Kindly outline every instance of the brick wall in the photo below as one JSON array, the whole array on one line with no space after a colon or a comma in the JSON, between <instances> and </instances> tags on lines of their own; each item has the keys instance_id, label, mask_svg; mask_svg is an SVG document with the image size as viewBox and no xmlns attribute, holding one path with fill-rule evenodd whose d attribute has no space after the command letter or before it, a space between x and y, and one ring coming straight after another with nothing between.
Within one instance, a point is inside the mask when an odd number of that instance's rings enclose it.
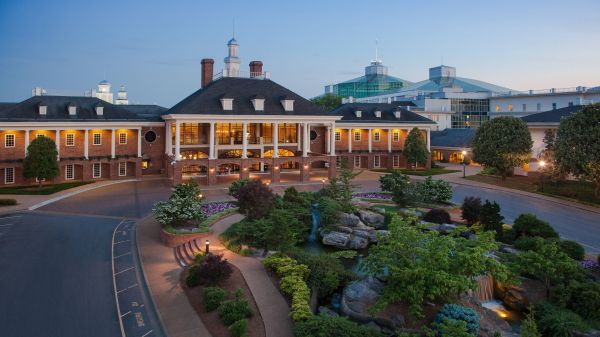
<instances>
[{"instance_id":1,"label":"brick wall","mask_svg":"<svg viewBox=\"0 0 600 337\"><path fill-rule=\"evenodd\" d=\"M148 169L143 170L143 174L161 174L165 172L165 146L166 142L165 135L165 127L142 127L142 153L145 160L148 160ZM151 143L146 141L144 136L147 131L153 131L156 133L157 137L155 141Z\"/></svg>"}]
</instances>

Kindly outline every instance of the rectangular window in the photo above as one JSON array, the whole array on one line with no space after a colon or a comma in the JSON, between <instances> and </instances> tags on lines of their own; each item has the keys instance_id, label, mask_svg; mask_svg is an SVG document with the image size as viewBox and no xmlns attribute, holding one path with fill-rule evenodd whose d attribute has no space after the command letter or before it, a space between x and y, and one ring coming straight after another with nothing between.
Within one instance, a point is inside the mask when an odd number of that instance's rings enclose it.
<instances>
[{"instance_id":1,"label":"rectangular window","mask_svg":"<svg viewBox=\"0 0 600 337\"><path fill-rule=\"evenodd\" d=\"M359 156L354 156L354 167L356 168L360 168L361 166L361 157Z\"/></svg>"},{"instance_id":2,"label":"rectangular window","mask_svg":"<svg viewBox=\"0 0 600 337\"><path fill-rule=\"evenodd\" d=\"M393 158L393 167L395 168L399 167L400 157L398 155L394 155Z\"/></svg>"},{"instance_id":3,"label":"rectangular window","mask_svg":"<svg viewBox=\"0 0 600 337\"><path fill-rule=\"evenodd\" d=\"M393 134L393 142L399 142L400 140L400 132L398 131L394 131Z\"/></svg>"},{"instance_id":4,"label":"rectangular window","mask_svg":"<svg viewBox=\"0 0 600 337\"><path fill-rule=\"evenodd\" d=\"M557 103L552 103L552 109L555 110L557 109Z\"/></svg>"},{"instance_id":5,"label":"rectangular window","mask_svg":"<svg viewBox=\"0 0 600 337\"><path fill-rule=\"evenodd\" d=\"M67 164L65 167L65 180L73 180L74 178L74 165L72 164Z\"/></svg>"},{"instance_id":6,"label":"rectangular window","mask_svg":"<svg viewBox=\"0 0 600 337\"><path fill-rule=\"evenodd\" d=\"M569 103L568 101L568 106L571 107L575 106L574 105L574 104L571 100Z\"/></svg>"},{"instance_id":7,"label":"rectangular window","mask_svg":"<svg viewBox=\"0 0 600 337\"><path fill-rule=\"evenodd\" d=\"M93 145L101 145L102 143L102 134L100 133L93 133Z\"/></svg>"},{"instance_id":8,"label":"rectangular window","mask_svg":"<svg viewBox=\"0 0 600 337\"><path fill-rule=\"evenodd\" d=\"M119 162L118 169L118 175L121 177L126 176L127 172L127 163L125 162Z\"/></svg>"},{"instance_id":9,"label":"rectangular window","mask_svg":"<svg viewBox=\"0 0 600 337\"><path fill-rule=\"evenodd\" d=\"M5 137L5 147L8 148L14 148L15 146L15 134L6 134Z\"/></svg>"},{"instance_id":10,"label":"rectangular window","mask_svg":"<svg viewBox=\"0 0 600 337\"><path fill-rule=\"evenodd\" d=\"M541 111L541 104L539 103L537 103L536 107L536 111L539 112Z\"/></svg>"},{"instance_id":11,"label":"rectangular window","mask_svg":"<svg viewBox=\"0 0 600 337\"><path fill-rule=\"evenodd\" d=\"M336 167L339 168L341 167L342 159L340 156L337 156L336 159Z\"/></svg>"},{"instance_id":12,"label":"rectangular window","mask_svg":"<svg viewBox=\"0 0 600 337\"><path fill-rule=\"evenodd\" d=\"M522 111L525 112L527 111L527 105L526 104L522 104Z\"/></svg>"},{"instance_id":13,"label":"rectangular window","mask_svg":"<svg viewBox=\"0 0 600 337\"><path fill-rule=\"evenodd\" d=\"M373 135L373 138L375 142L379 142L380 140L380 131L375 131Z\"/></svg>"},{"instance_id":14,"label":"rectangular window","mask_svg":"<svg viewBox=\"0 0 600 337\"><path fill-rule=\"evenodd\" d=\"M127 144L127 133L125 132L120 132L119 135L119 143L120 145L124 145Z\"/></svg>"},{"instance_id":15,"label":"rectangular window","mask_svg":"<svg viewBox=\"0 0 600 337\"><path fill-rule=\"evenodd\" d=\"M74 146L75 144L75 134L71 133L67 133L66 136L66 140L65 142L66 146Z\"/></svg>"},{"instance_id":16,"label":"rectangular window","mask_svg":"<svg viewBox=\"0 0 600 337\"><path fill-rule=\"evenodd\" d=\"M359 131L355 131L354 134L354 141L357 142L361 141L361 132Z\"/></svg>"},{"instance_id":17,"label":"rectangular window","mask_svg":"<svg viewBox=\"0 0 600 337\"><path fill-rule=\"evenodd\" d=\"M7 167L4 169L5 175L5 184L11 184L15 183L15 171L14 167Z\"/></svg>"},{"instance_id":18,"label":"rectangular window","mask_svg":"<svg viewBox=\"0 0 600 337\"><path fill-rule=\"evenodd\" d=\"M341 141L341 131L335 131L335 141L337 142Z\"/></svg>"},{"instance_id":19,"label":"rectangular window","mask_svg":"<svg viewBox=\"0 0 600 337\"><path fill-rule=\"evenodd\" d=\"M100 178L101 176L101 163L94 163L93 166L93 178Z\"/></svg>"},{"instance_id":20,"label":"rectangular window","mask_svg":"<svg viewBox=\"0 0 600 337\"><path fill-rule=\"evenodd\" d=\"M149 165L149 160L143 160L142 163L142 169L144 170L148 169Z\"/></svg>"},{"instance_id":21,"label":"rectangular window","mask_svg":"<svg viewBox=\"0 0 600 337\"><path fill-rule=\"evenodd\" d=\"M500 105L496 105L495 107L495 111L498 112L499 112L501 108Z\"/></svg>"},{"instance_id":22,"label":"rectangular window","mask_svg":"<svg viewBox=\"0 0 600 337\"><path fill-rule=\"evenodd\" d=\"M377 155L375 156L374 157L374 168L379 168L380 166L380 157L381 156Z\"/></svg>"},{"instance_id":23,"label":"rectangular window","mask_svg":"<svg viewBox=\"0 0 600 337\"><path fill-rule=\"evenodd\" d=\"M513 107L512 104L509 104L508 107L508 111L511 112L513 111Z\"/></svg>"}]
</instances>

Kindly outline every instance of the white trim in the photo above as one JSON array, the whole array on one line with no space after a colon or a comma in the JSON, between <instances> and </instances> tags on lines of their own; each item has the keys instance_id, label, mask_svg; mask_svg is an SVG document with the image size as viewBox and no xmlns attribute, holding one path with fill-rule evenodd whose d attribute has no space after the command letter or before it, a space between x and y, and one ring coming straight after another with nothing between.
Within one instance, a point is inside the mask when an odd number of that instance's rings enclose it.
<instances>
[{"instance_id":1,"label":"white trim","mask_svg":"<svg viewBox=\"0 0 600 337\"><path fill-rule=\"evenodd\" d=\"M102 167L101 163L93 163L92 166L92 178L97 179L102 177ZM95 168L97 164L98 166L98 171L99 175L96 175L96 171Z\"/></svg>"},{"instance_id":2,"label":"white trim","mask_svg":"<svg viewBox=\"0 0 600 337\"><path fill-rule=\"evenodd\" d=\"M125 129L142 126L146 126L165 127L165 122L145 122L141 121L137 122L67 122L63 121L59 122L47 121L49 122L2 122L1 130L12 130L25 128L47 130L53 129L65 130L82 129L86 128L93 129L101 129L110 128Z\"/></svg>"},{"instance_id":3,"label":"white trim","mask_svg":"<svg viewBox=\"0 0 600 337\"><path fill-rule=\"evenodd\" d=\"M74 168L74 164L66 164L65 167L65 180L73 180L75 176ZM69 177L68 172L69 172L68 168L71 167L71 177Z\"/></svg>"},{"instance_id":4,"label":"white trim","mask_svg":"<svg viewBox=\"0 0 600 337\"><path fill-rule=\"evenodd\" d=\"M6 133L5 135L4 144L5 142L4 147L7 148L15 148L16 146L16 135L13 133ZM12 145L10 146L7 145L9 136L12 136Z\"/></svg>"},{"instance_id":5,"label":"white trim","mask_svg":"<svg viewBox=\"0 0 600 337\"><path fill-rule=\"evenodd\" d=\"M370 123L366 122L362 123L354 123L356 122L348 123L342 122L336 125L341 128L364 129L372 128L373 129L379 129L390 128L394 129L407 128L411 129L415 127L422 129L429 128L436 123L414 123L409 124L405 123Z\"/></svg>"},{"instance_id":6,"label":"white trim","mask_svg":"<svg viewBox=\"0 0 600 337\"><path fill-rule=\"evenodd\" d=\"M118 176L121 177L126 176L127 174L127 162L119 162L118 165ZM123 167L123 175L121 172L122 165Z\"/></svg>"},{"instance_id":7,"label":"white trim","mask_svg":"<svg viewBox=\"0 0 600 337\"><path fill-rule=\"evenodd\" d=\"M392 164L393 168L396 168L400 167L400 156L398 155L393 155L392 158Z\"/></svg>"},{"instance_id":8,"label":"white trim","mask_svg":"<svg viewBox=\"0 0 600 337\"><path fill-rule=\"evenodd\" d=\"M127 145L128 138L128 134L125 130L125 132L119 132L118 135L119 141L119 145ZM121 140L121 135L124 135L125 137L125 139L123 143Z\"/></svg>"},{"instance_id":9,"label":"white trim","mask_svg":"<svg viewBox=\"0 0 600 337\"><path fill-rule=\"evenodd\" d=\"M341 130L337 131L335 131L334 136L335 142L341 142Z\"/></svg>"},{"instance_id":10,"label":"white trim","mask_svg":"<svg viewBox=\"0 0 600 337\"><path fill-rule=\"evenodd\" d=\"M354 168L360 168L361 166L361 156L354 156L353 158L354 164ZM357 158L358 160L358 166L357 163Z\"/></svg>"},{"instance_id":11,"label":"white trim","mask_svg":"<svg viewBox=\"0 0 600 337\"><path fill-rule=\"evenodd\" d=\"M5 167L4 170L4 184L14 184L16 180L16 171L14 167ZM8 181L8 177L7 172L8 169L12 170L12 181Z\"/></svg>"},{"instance_id":12,"label":"white trim","mask_svg":"<svg viewBox=\"0 0 600 337\"><path fill-rule=\"evenodd\" d=\"M70 147L75 146L75 133L66 133L65 136L65 146ZM69 143L69 136L73 136L72 137L71 143Z\"/></svg>"},{"instance_id":13,"label":"white trim","mask_svg":"<svg viewBox=\"0 0 600 337\"><path fill-rule=\"evenodd\" d=\"M102 145L102 133L100 132L93 132L92 135L92 145L97 146L98 146ZM96 135L99 135L99 143L96 143Z\"/></svg>"},{"instance_id":14,"label":"white trim","mask_svg":"<svg viewBox=\"0 0 600 337\"><path fill-rule=\"evenodd\" d=\"M381 131L374 131L373 136L373 141L378 142L382 141L381 140Z\"/></svg>"},{"instance_id":15,"label":"white trim","mask_svg":"<svg viewBox=\"0 0 600 337\"><path fill-rule=\"evenodd\" d=\"M234 115L212 114L201 115L193 114L178 114L174 115L168 115L160 116L165 120L176 120L197 121L215 122L226 121L238 121L242 118L246 121L269 123L273 123L275 121L282 122L280 121L320 122L324 121L329 122L340 120L343 116L331 116L309 115L292 115L288 116L280 115Z\"/></svg>"},{"instance_id":16,"label":"white trim","mask_svg":"<svg viewBox=\"0 0 600 337\"><path fill-rule=\"evenodd\" d=\"M353 130L352 132L353 142L360 142L362 138L362 134L361 136L362 131L361 130L357 131ZM358 139L357 139L356 135L357 136L358 134Z\"/></svg>"},{"instance_id":17,"label":"white trim","mask_svg":"<svg viewBox=\"0 0 600 337\"><path fill-rule=\"evenodd\" d=\"M374 158L373 161L374 168L380 168L381 164L381 159L379 155L376 155L372 158Z\"/></svg>"}]
</instances>

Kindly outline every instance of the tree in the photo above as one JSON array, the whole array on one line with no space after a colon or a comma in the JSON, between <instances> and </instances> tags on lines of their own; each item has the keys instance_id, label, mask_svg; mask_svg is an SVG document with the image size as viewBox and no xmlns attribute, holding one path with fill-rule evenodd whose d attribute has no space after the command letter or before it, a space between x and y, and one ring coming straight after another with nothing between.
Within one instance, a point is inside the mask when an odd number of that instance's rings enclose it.
<instances>
[{"instance_id":1,"label":"tree","mask_svg":"<svg viewBox=\"0 0 600 337\"><path fill-rule=\"evenodd\" d=\"M481 208L482 206L480 197L465 197L465 198L461 207L462 213L461 217L470 225L474 224L480 220Z\"/></svg>"},{"instance_id":2,"label":"tree","mask_svg":"<svg viewBox=\"0 0 600 337\"><path fill-rule=\"evenodd\" d=\"M251 219L245 219L233 225L226 231L225 236L234 238L234 240L241 244L247 244L253 247L264 249L265 254L270 250L276 250L280 251L289 249L301 241L304 236L304 224L289 210L274 207L266 217Z\"/></svg>"},{"instance_id":3,"label":"tree","mask_svg":"<svg viewBox=\"0 0 600 337\"><path fill-rule=\"evenodd\" d=\"M536 322L535 322L533 309L530 309L530 312L526 315L524 320L522 320L520 329L520 333L519 337L542 337L542 336L538 330Z\"/></svg>"},{"instance_id":4,"label":"tree","mask_svg":"<svg viewBox=\"0 0 600 337\"><path fill-rule=\"evenodd\" d=\"M312 102L316 104L322 108L326 111L330 111L342 104L342 97L334 95L335 94L326 94L311 99Z\"/></svg>"},{"instance_id":5,"label":"tree","mask_svg":"<svg viewBox=\"0 0 600 337\"><path fill-rule=\"evenodd\" d=\"M175 187L173 192L168 201L159 201L154 204L153 213L157 221L163 225L180 226L191 220L195 220L200 221L205 217L202 211L202 200L200 190L197 183L192 180L190 180Z\"/></svg>"},{"instance_id":6,"label":"tree","mask_svg":"<svg viewBox=\"0 0 600 337\"><path fill-rule=\"evenodd\" d=\"M473 160L487 167L493 167L499 172L503 180L513 172L514 167L522 166L530 160L532 144L533 144L527 125L520 119L513 117L498 117L482 124L477 130L473 139L472 145L473 151Z\"/></svg>"},{"instance_id":7,"label":"tree","mask_svg":"<svg viewBox=\"0 0 600 337\"><path fill-rule=\"evenodd\" d=\"M429 156L429 152L426 145L422 135L419 129L415 127L409 133L406 139L404 150L404 154L407 159L409 163L415 163L415 168L420 164L426 164L428 160Z\"/></svg>"},{"instance_id":8,"label":"tree","mask_svg":"<svg viewBox=\"0 0 600 337\"><path fill-rule=\"evenodd\" d=\"M538 169L541 176L542 182L547 179L553 182L560 180L564 175L561 171L556 159L555 141L556 139L556 130L552 129L546 129L543 141L545 144L545 148L540 154L539 159L546 164Z\"/></svg>"},{"instance_id":9,"label":"tree","mask_svg":"<svg viewBox=\"0 0 600 337\"><path fill-rule=\"evenodd\" d=\"M259 180L251 180L238 188L234 196L237 200L237 202L240 212L246 215L250 219L258 219L266 216L275 205L276 196L268 186L264 184Z\"/></svg>"},{"instance_id":10,"label":"tree","mask_svg":"<svg viewBox=\"0 0 600 337\"><path fill-rule=\"evenodd\" d=\"M384 175L379 178L381 189L383 191L391 192L393 196L392 200L401 206L405 206L409 204L412 197L410 185L410 178L406 175L401 173L400 171L394 170L392 173Z\"/></svg>"},{"instance_id":11,"label":"tree","mask_svg":"<svg viewBox=\"0 0 600 337\"><path fill-rule=\"evenodd\" d=\"M348 160L344 158L341 162L341 168L337 171L339 172L338 177L331 179L329 184L321 191L321 194L337 201L340 205L343 212L349 212L353 211L354 207L352 204L352 193L355 186L351 181L359 174L352 171L348 164Z\"/></svg>"},{"instance_id":12,"label":"tree","mask_svg":"<svg viewBox=\"0 0 600 337\"><path fill-rule=\"evenodd\" d=\"M497 239L501 238L502 234L502 222L504 219L500 212L500 206L495 201L490 203L487 199L481 209L480 221L482 225L484 230L489 231L495 231Z\"/></svg>"},{"instance_id":13,"label":"tree","mask_svg":"<svg viewBox=\"0 0 600 337\"><path fill-rule=\"evenodd\" d=\"M581 111L570 116L562 119L557 133L555 147L555 153L558 165L561 170L591 181L595 184L595 197L600 199L600 140L600 104L594 104L583 107Z\"/></svg>"},{"instance_id":14,"label":"tree","mask_svg":"<svg viewBox=\"0 0 600 337\"><path fill-rule=\"evenodd\" d=\"M372 310L377 311L383 310L389 304L399 301L408 303L411 317L419 319L423 317L423 302L452 298L456 298L463 293L477 288L476 276L490 274L494 275L500 282L507 282L507 268L488 253L497 250L498 246L491 233L487 232L477 236L476 240L471 241L459 236L443 235L436 231L427 231L413 224L415 220L412 216L401 217L395 216L389 226L389 234L380 238L378 244L370 248L369 253L359 267L368 274L387 278L382 293Z\"/></svg>"},{"instance_id":15,"label":"tree","mask_svg":"<svg viewBox=\"0 0 600 337\"><path fill-rule=\"evenodd\" d=\"M30 144L27 149L27 154L23 163L23 176L30 178L37 178L40 186L43 180L50 180L59 175L59 167L57 159L58 154L55 143L52 139L45 137L36 137Z\"/></svg>"}]
</instances>

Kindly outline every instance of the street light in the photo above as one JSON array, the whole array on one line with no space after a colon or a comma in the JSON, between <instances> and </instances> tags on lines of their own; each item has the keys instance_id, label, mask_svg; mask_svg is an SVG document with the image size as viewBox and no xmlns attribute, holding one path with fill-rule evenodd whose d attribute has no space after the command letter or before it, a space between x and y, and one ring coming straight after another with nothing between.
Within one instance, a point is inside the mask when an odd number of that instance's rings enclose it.
<instances>
[{"instance_id":1,"label":"street light","mask_svg":"<svg viewBox=\"0 0 600 337\"><path fill-rule=\"evenodd\" d=\"M325 184L326 180L327 179L323 178L322 181L323 188L325 188Z\"/></svg>"},{"instance_id":2,"label":"street light","mask_svg":"<svg viewBox=\"0 0 600 337\"><path fill-rule=\"evenodd\" d=\"M540 171L539 177L540 175L540 191L542 191L543 193L544 187L544 178L545 178L543 170L546 164L547 163L543 160L539 161Z\"/></svg>"},{"instance_id":3,"label":"street light","mask_svg":"<svg viewBox=\"0 0 600 337\"><path fill-rule=\"evenodd\" d=\"M205 242L205 254L208 255L209 253L209 249L210 241L207 239Z\"/></svg>"},{"instance_id":4,"label":"street light","mask_svg":"<svg viewBox=\"0 0 600 337\"><path fill-rule=\"evenodd\" d=\"M462 151L463 159L463 178L466 178L466 157L467 151L465 150Z\"/></svg>"}]
</instances>

